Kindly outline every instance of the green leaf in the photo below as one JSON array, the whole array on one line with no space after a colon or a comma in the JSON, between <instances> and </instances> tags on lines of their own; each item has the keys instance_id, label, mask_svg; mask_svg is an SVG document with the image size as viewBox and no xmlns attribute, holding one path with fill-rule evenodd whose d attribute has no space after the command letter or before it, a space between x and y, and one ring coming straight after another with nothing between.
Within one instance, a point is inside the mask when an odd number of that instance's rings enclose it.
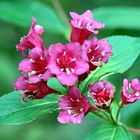
<instances>
[{"instance_id":1,"label":"green leaf","mask_svg":"<svg viewBox=\"0 0 140 140\"><path fill-rule=\"evenodd\" d=\"M66 35L67 31L67 27L66 29L63 23L59 17L56 13L52 8L45 4L45 5L39 2L29 1L28 2L22 1L18 2L20 1L15 2L1 1L0 4L0 19L5 21L8 22L12 23L16 25L28 27L28 29L31 24L32 16L33 16L37 19L37 23L42 25L46 30L46 31L50 33L61 34Z\"/></svg>"},{"instance_id":2,"label":"green leaf","mask_svg":"<svg viewBox=\"0 0 140 140\"><path fill-rule=\"evenodd\" d=\"M0 98L0 124L13 125L17 124L21 124L31 122L41 115L45 113L50 113L59 108L57 104L59 97L59 96L52 94L47 96L43 99L37 100L27 100L27 103L22 104L20 100L20 96L19 92L15 91L11 93L5 95Z\"/></svg>"},{"instance_id":3,"label":"green leaf","mask_svg":"<svg viewBox=\"0 0 140 140\"><path fill-rule=\"evenodd\" d=\"M91 133L88 134L84 140L95 140L93 139L100 140L132 140L132 138L130 134L124 126L116 126L112 124L107 124L109 123L105 124L104 124L94 128L95 129L92 129Z\"/></svg>"},{"instance_id":4,"label":"green leaf","mask_svg":"<svg viewBox=\"0 0 140 140\"><path fill-rule=\"evenodd\" d=\"M117 101L114 101L111 103L111 107L109 108L111 108L111 112L114 119L115 120L116 120L117 114L119 107L119 103L118 105Z\"/></svg>"},{"instance_id":5,"label":"green leaf","mask_svg":"<svg viewBox=\"0 0 140 140\"><path fill-rule=\"evenodd\" d=\"M54 78L50 78L47 82L47 85L51 88L56 90L62 93L66 93L67 91L67 90L57 79L53 77Z\"/></svg>"},{"instance_id":6,"label":"green leaf","mask_svg":"<svg viewBox=\"0 0 140 140\"><path fill-rule=\"evenodd\" d=\"M95 18L96 19L97 19L101 22L105 23L106 25L105 29L109 28L110 29L118 28L133 29L140 29L140 17L139 19L140 15L140 8L132 7L102 7L94 10L93 11Z\"/></svg>"},{"instance_id":7,"label":"green leaf","mask_svg":"<svg viewBox=\"0 0 140 140\"><path fill-rule=\"evenodd\" d=\"M108 38L107 38L112 46L113 55L109 61L104 65L100 68L99 68L92 72L91 73L80 85L80 89L82 93L85 93L87 90L88 85L97 81L102 78L103 79L104 77L102 76L106 76L110 74L118 73L122 73L124 72L131 67L132 63L133 64L140 53L140 48L139 50L140 44L140 38L125 36L113 36Z\"/></svg>"}]
</instances>

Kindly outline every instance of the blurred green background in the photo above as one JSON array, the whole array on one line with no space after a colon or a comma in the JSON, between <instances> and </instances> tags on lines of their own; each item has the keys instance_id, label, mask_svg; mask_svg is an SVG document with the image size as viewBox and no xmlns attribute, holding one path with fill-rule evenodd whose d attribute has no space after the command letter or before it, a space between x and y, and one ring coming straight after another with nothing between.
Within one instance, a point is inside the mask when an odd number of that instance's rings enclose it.
<instances>
[{"instance_id":1,"label":"blurred green background","mask_svg":"<svg viewBox=\"0 0 140 140\"><path fill-rule=\"evenodd\" d=\"M79 13L83 13L87 9L93 10L97 8L110 6L112 9L111 13L113 16L113 8L116 6L131 6L135 10L137 15L133 15L128 17L130 21L133 16L139 17L137 18L135 24L127 23L132 25L130 26L125 26L125 24L121 27L107 28L100 31L99 37L105 37L113 35L121 35L140 36L140 15L140 1L138 0L86 0L29 0L0 0L0 95L5 94L14 90L13 84L14 80L21 74L18 71L18 64L23 58L21 55L21 53L16 51L15 45L19 42L20 38L28 33L29 26L31 23L31 16L36 16L38 24L44 23L43 25L46 31L43 35L44 42L47 48L51 43L62 42L66 44L69 32L66 17L70 18L69 13L71 11L75 11ZM82 140L88 131L95 126L100 124L101 120L92 115L86 116L82 124L76 125L69 124L63 125L58 123L56 119L57 114L53 113L54 114L45 114L32 123L16 126L0 126L0 140L13 140L17 139L24 140ZM117 74L110 76L107 80L111 81L117 88L116 96L119 97L121 90L122 80L124 77L130 79L137 77L140 79L140 56L130 69L123 74ZM123 113L122 116L127 124L136 128L140 128L140 102L136 102L135 104L129 105L123 109ZM134 140L139 140L140 136L137 135L133 135ZM118 21L117 17L114 16L115 20L112 22L117 23ZM99 18L95 20L102 20ZM51 7L50 12L48 9ZM105 19L109 17L103 17ZM52 19L47 22L48 19ZM135 107L138 110L134 110ZM125 119L126 115L128 119ZM121 22L124 23L123 19ZM115 12L120 12L119 10ZM105 11L100 11L103 13ZM53 13L51 11L52 9ZM31 14L34 13L34 15ZM96 12L95 15L96 18Z\"/></svg>"}]
</instances>

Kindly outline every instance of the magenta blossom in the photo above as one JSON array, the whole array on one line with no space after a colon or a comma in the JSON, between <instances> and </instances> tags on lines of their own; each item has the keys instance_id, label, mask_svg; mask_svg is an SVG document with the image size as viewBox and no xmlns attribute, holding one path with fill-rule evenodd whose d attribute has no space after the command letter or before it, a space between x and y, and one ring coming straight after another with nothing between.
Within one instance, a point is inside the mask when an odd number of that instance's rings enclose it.
<instances>
[{"instance_id":1,"label":"magenta blossom","mask_svg":"<svg viewBox=\"0 0 140 140\"><path fill-rule=\"evenodd\" d=\"M129 83L127 79L124 79L123 83L123 87L122 90L123 90L121 95L122 97L122 104L127 104L132 103L139 99L140 99L140 84L138 79L134 79L130 82Z\"/></svg>"},{"instance_id":2,"label":"magenta blossom","mask_svg":"<svg viewBox=\"0 0 140 140\"><path fill-rule=\"evenodd\" d=\"M57 79L64 85L71 86L78 80L78 75L80 75L88 71L89 69L89 64L82 60L81 55L82 55L82 51L79 43L69 43L65 45L61 44L57 44L51 45L49 49L50 59L48 66L49 70L50 68L51 73L56 75Z\"/></svg>"},{"instance_id":3,"label":"magenta blossom","mask_svg":"<svg viewBox=\"0 0 140 140\"><path fill-rule=\"evenodd\" d=\"M16 79L15 84L14 82L14 86L16 89L17 90L23 91L21 92L22 94L22 101L25 102L26 97L30 98L31 99L41 99L45 97L47 95L51 93L54 93L55 91L47 86L46 82L44 81L43 80L37 83L32 83L28 81L28 77L24 75L25 76L22 76Z\"/></svg>"},{"instance_id":4,"label":"magenta blossom","mask_svg":"<svg viewBox=\"0 0 140 140\"><path fill-rule=\"evenodd\" d=\"M21 38L20 43L16 45L17 50L19 50L23 52L21 53L25 56L27 56L27 54L25 52L26 49L31 49L37 46L44 48L44 43L42 39L40 37L44 31L43 27L40 25L36 25L36 20L33 16L32 20L32 24L29 31L28 35Z\"/></svg>"},{"instance_id":5,"label":"magenta blossom","mask_svg":"<svg viewBox=\"0 0 140 140\"><path fill-rule=\"evenodd\" d=\"M102 80L93 84L88 87L89 93L89 95L94 101L97 106L104 109L108 109L108 108L110 105L112 101L114 95L114 91L112 85L108 82L106 82Z\"/></svg>"},{"instance_id":6,"label":"magenta blossom","mask_svg":"<svg viewBox=\"0 0 140 140\"><path fill-rule=\"evenodd\" d=\"M60 123L81 123L82 120L85 114L89 111L90 107L90 103L89 102L83 94L82 96L78 88L73 86L73 87L70 88L67 93L66 96L61 97L59 101L59 105L61 109L60 114L59 112L58 118L57 118Z\"/></svg>"},{"instance_id":7,"label":"magenta blossom","mask_svg":"<svg viewBox=\"0 0 140 140\"><path fill-rule=\"evenodd\" d=\"M28 54L28 58L20 62L19 67L19 69L21 72L28 73L30 82L34 83L38 82L43 79L44 81L48 80L51 76L50 70L48 68L49 57L47 49L43 49L39 47L36 47L31 50L29 56Z\"/></svg>"},{"instance_id":8,"label":"magenta blossom","mask_svg":"<svg viewBox=\"0 0 140 140\"><path fill-rule=\"evenodd\" d=\"M98 34L97 28L98 29L105 27L103 26L105 25L101 23L94 20L92 13L90 10L87 10L86 12L81 15L76 14L78 13L72 12L70 14L72 18L72 20L70 20L70 21L72 28L71 36L70 38L72 42L80 42L80 44L83 44L84 40L88 39L88 38L92 33L97 34Z\"/></svg>"},{"instance_id":9,"label":"magenta blossom","mask_svg":"<svg viewBox=\"0 0 140 140\"><path fill-rule=\"evenodd\" d=\"M109 59L109 58L112 54L112 48L110 44L107 43L109 42L105 39L101 39L99 40L95 37L93 37L92 40L88 40L84 41L83 48L83 59L88 62L90 66L90 70L92 70L96 69L96 67L102 66L102 64L107 62Z\"/></svg>"}]
</instances>

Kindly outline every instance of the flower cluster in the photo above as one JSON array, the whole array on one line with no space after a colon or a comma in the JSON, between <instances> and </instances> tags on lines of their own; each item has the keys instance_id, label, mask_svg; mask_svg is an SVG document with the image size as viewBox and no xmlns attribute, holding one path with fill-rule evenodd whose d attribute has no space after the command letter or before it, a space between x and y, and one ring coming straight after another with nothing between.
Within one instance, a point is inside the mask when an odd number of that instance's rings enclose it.
<instances>
[{"instance_id":1,"label":"flower cluster","mask_svg":"<svg viewBox=\"0 0 140 140\"><path fill-rule=\"evenodd\" d=\"M76 12L71 12L70 14L72 18L69 22L70 22L72 29L70 37L70 42L63 44L59 43L55 44L51 44L47 50L45 47L44 42L41 36L44 31L43 27L40 25L36 25L36 20L34 17L32 20L32 24L29 31L28 35L21 38L20 43L16 46L17 50L20 50L25 58L19 64L19 71L24 75L16 79L14 85L16 90L20 90L22 94L22 101L25 102L26 98L35 99L39 99L44 98L47 94L57 93L57 91L47 86L48 79L52 77L56 77L61 84L68 87L67 93L60 98L59 103L60 108L60 112L58 116L58 121L62 123L80 123L85 115L89 112L98 109L103 109L108 110L113 99L114 95L114 89L111 83L103 81L103 80L96 83L90 84L88 88L88 94L94 101L96 106L94 107L87 98L86 96L81 93L79 87L79 83L85 79L88 75L92 71L108 62L109 59L112 54L112 47L106 39L99 39L94 35L98 34L98 29L105 27L102 23L95 21L91 12L92 11L87 10L86 12L79 16ZM131 103L135 101L140 98L140 85L138 80L134 79L130 84L127 80L124 80L122 95L122 104L126 104ZM88 38L92 35L92 40ZM132 91L128 90L132 87Z\"/></svg>"},{"instance_id":2,"label":"flower cluster","mask_svg":"<svg viewBox=\"0 0 140 140\"><path fill-rule=\"evenodd\" d=\"M16 46L17 50L20 50L25 58L25 59L20 62L19 65L19 71L23 73L23 76L19 77L15 82L14 85L16 89L17 90L21 90L22 92L22 101L25 102L25 98L27 97L31 99L40 99L45 97L46 95L54 92L54 90L50 88L46 85L46 80L48 80L52 75L49 69L48 70L48 65L50 57L49 56L48 51L45 47L44 43L40 36L44 31L42 26L38 25L36 25L36 20L34 17L32 20L32 24L30 29L28 35L22 38L21 37L20 43Z\"/></svg>"}]
</instances>

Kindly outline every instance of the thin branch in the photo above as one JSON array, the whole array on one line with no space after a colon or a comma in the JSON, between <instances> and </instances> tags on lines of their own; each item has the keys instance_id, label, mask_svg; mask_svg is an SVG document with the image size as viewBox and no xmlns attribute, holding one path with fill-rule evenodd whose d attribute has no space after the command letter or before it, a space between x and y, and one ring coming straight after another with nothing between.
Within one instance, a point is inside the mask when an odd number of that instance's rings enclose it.
<instances>
[{"instance_id":1,"label":"thin branch","mask_svg":"<svg viewBox=\"0 0 140 140\"><path fill-rule=\"evenodd\" d=\"M126 125L121 122L118 121L118 125L122 125L128 129L128 131L132 132L136 134L140 135L140 129L130 127Z\"/></svg>"},{"instance_id":2,"label":"thin branch","mask_svg":"<svg viewBox=\"0 0 140 140\"><path fill-rule=\"evenodd\" d=\"M140 129L133 128L131 127L125 126L129 131L135 133L135 134L139 134L140 136Z\"/></svg>"},{"instance_id":3,"label":"thin branch","mask_svg":"<svg viewBox=\"0 0 140 140\"><path fill-rule=\"evenodd\" d=\"M93 107L90 111L91 112L97 116L108 122L111 122L107 116L103 114L100 114L100 111L99 113L97 112L101 109Z\"/></svg>"},{"instance_id":4,"label":"thin branch","mask_svg":"<svg viewBox=\"0 0 140 140\"><path fill-rule=\"evenodd\" d=\"M113 122L114 123L118 125L124 125L128 130L129 131L134 133L140 135L140 129L136 129L136 128L129 127L118 121L118 122L115 121L111 113L110 114L111 118ZM93 108L95 109L91 110L92 113L106 121L111 123L111 122L107 117L102 114L100 114L97 112L95 111L99 109L95 108L97 109Z\"/></svg>"},{"instance_id":5,"label":"thin branch","mask_svg":"<svg viewBox=\"0 0 140 140\"><path fill-rule=\"evenodd\" d=\"M117 123L112 114L111 110L109 110L109 113L111 118L113 122L113 123L117 124Z\"/></svg>"},{"instance_id":6,"label":"thin branch","mask_svg":"<svg viewBox=\"0 0 140 140\"><path fill-rule=\"evenodd\" d=\"M60 3L59 0L51 0L51 1L53 5L60 17L66 25L67 26L69 26L68 22L68 18L66 14L65 13L65 12Z\"/></svg>"},{"instance_id":7,"label":"thin branch","mask_svg":"<svg viewBox=\"0 0 140 140\"><path fill-rule=\"evenodd\" d=\"M121 100L120 104L116 117L117 122L118 121L120 112L123 106L123 104Z\"/></svg>"}]
</instances>

